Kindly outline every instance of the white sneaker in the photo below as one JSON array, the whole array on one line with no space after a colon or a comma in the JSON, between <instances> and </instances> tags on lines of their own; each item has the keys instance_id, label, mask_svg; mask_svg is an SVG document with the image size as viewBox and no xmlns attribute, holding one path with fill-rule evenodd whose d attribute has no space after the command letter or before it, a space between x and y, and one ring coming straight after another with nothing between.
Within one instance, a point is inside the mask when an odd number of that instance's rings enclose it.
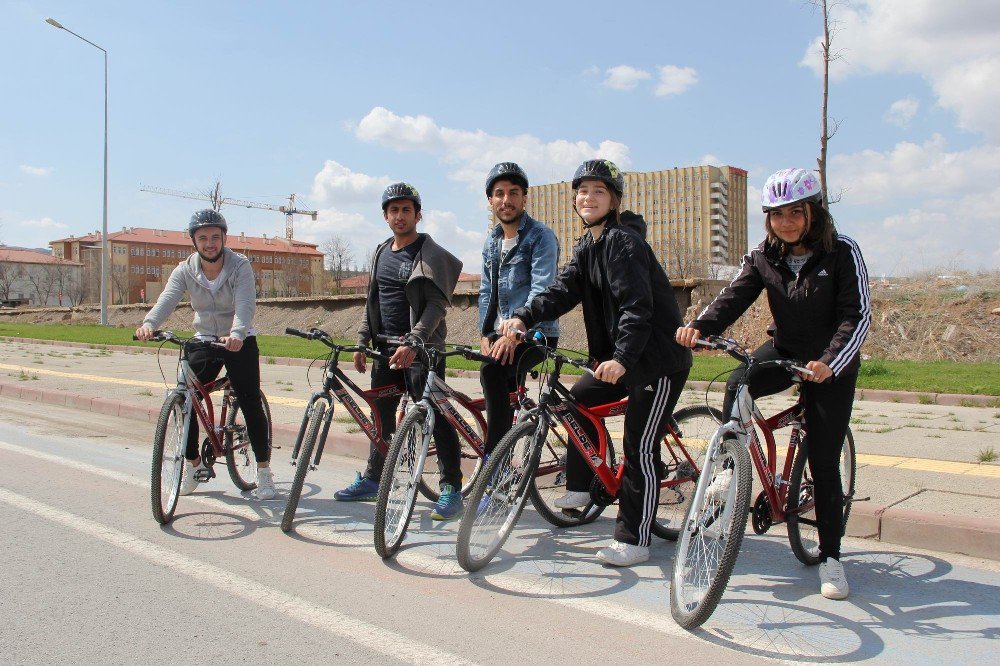
<instances>
[{"instance_id":1,"label":"white sneaker","mask_svg":"<svg viewBox=\"0 0 1000 666\"><path fill-rule=\"evenodd\" d=\"M708 502L716 504L722 503L726 500L733 478L733 469L724 469L716 475L706 490L706 498Z\"/></svg>"},{"instance_id":2,"label":"white sneaker","mask_svg":"<svg viewBox=\"0 0 1000 666\"><path fill-rule=\"evenodd\" d=\"M179 492L179 495L188 495L194 492L201 482L196 479L195 472L207 469L203 459L196 468L188 461L185 462L182 476L182 480Z\"/></svg>"},{"instance_id":3,"label":"white sneaker","mask_svg":"<svg viewBox=\"0 0 1000 666\"><path fill-rule=\"evenodd\" d=\"M270 500L276 498L276 492L273 481L271 468L258 468L257 473L257 480L256 497L260 500Z\"/></svg>"},{"instance_id":4,"label":"white sneaker","mask_svg":"<svg viewBox=\"0 0 1000 666\"><path fill-rule=\"evenodd\" d=\"M611 545L598 551L597 555L597 559L603 563L613 566L622 567L627 567L647 561L649 558L649 548L617 541L616 539Z\"/></svg>"},{"instance_id":5,"label":"white sneaker","mask_svg":"<svg viewBox=\"0 0 1000 666\"><path fill-rule=\"evenodd\" d=\"M571 509L584 507L591 503L591 496L589 492L581 491L568 491L567 493L553 502L554 506L561 509Z\"/></svg>"},{"instance_id":6,"label":"white sneaker","mask_svg":"<svg viewBox=\"0 0 1000 666\"><path fill-rule=\"evenodd\" d=\"M829 599L838 600L846 599L849 594L849 587L843 566L841 562L833 558L828 558L820 564L819 571L821 583L821 592L823 596Z\"/></svg>"}]
</instances>

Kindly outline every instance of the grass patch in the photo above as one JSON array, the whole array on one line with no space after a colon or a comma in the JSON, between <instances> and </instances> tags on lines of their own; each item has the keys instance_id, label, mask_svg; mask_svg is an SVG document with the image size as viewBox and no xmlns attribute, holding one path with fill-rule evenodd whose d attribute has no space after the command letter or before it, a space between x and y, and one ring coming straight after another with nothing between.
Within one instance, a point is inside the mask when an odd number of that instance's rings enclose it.
<instances>
[{"instance_id":1,"label":"grass patch","mask_svg":"<svg viewBox=\"0 0 1000 666\"><path fill-rule=\"evenodd\" d=\"M918 395L918 400L919 404L926 405L933 404L937 403L933 396L922 394Z\"/></svg>"},{"instance_id":2,"label":"grass patch","mask_svg":"<svg viewBox=\"0 0 1000 666\"><path fill-rule=\"evenodd\" d=\"M965 399L961 399L959 403L961 407L976 407L977 403L971 400Z\"/></svg>"},{"instance_id":3,"label":"grass patch","mask_svg":"<svg viewBox=\"0 0 1000 666\"><path fill-rule=\"evenodd\" d=\"M898 361L871 359L862 363L858 381L858 388L943 393L959 393L998 396L987 405L995 409L1000 408L1000 363L992 362L970 363ZM0 336L4 336L86 343L101 356L110 354L105 345L148 346L152 343L143 343L131 340L133 329L104 327L97 325L31 324L0 322ZM329 350L321 343L285 335L260 335L257 340L263 356L315 359ZM694 365L690 374L690 380L705 381L718 377L721 383L737 364L731 357L700 353L695 355ZM479 363L460 358L449 358L448 367L454 369L479 370ZM566 368L566 374L581 374L574 368ZM350 361L350 354L343 354L340 361ZM191 335L190 331L179 331L177 335ZM353 340L340 340L344 344L353 344ZM73 351L73 355L84 355Z\"/></svg>"},{"instance_id":4,"label":"grass patch","mask_svg":"<svg viewBox=\"0 0 1000 666\"><path fill-rule=\"evenodd\" d=\"M138 392L138 395L143 396L152 396L153 394L151 390L147 388L142 390Z\"/></svg>"},{"instance_id":5,"label":"grass patch","mask_svg":"<svg viewBox=\"0 0 1000 666\"><path fill-rule=\"evenodd\" d=\"M992 446L980 450L977 456L978 461L984 463L993 462L998 459L999 456Z\"/></svg>"}]
</instances>

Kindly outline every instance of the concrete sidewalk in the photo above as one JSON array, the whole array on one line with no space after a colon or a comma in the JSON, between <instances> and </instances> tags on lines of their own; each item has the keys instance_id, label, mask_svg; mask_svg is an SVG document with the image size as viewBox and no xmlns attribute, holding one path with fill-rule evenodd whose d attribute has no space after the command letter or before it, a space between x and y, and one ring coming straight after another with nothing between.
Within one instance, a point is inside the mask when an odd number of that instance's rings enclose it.
<instances>
[{"instance_id":1,"label":"concrete sidewalk","mask_svg":"<svg viewBox=\"0 0 1000 666\"><path fill-rule=\"evenodd\" d=\"M871 501L854 504L847 534L926 549L1000 559L1000 464L979 462L982 452L992 447L1000 453L1000 408L977 407L857 400L852 423L858 455L857 497L871 497ZM51 343L0 341L0 401L13 399L68 406L88 413L121 416L156 423L165 390L174 385L176 354L149 355L148 348L126 348L122 351ZM288 456L309 395L320 384L322 363L318 361L309 373L300 360L292 359L285 363L262 361L262 384L272 410L276 457ZM338 409L327 450L360 458L367 458L368 442L351 418ZM449 384L473 396L480 394L478 377L450 377ZM775 396L759 401L763 413L772 413L791 403L788 396ZM701 387L683 393L680 405L705 403L705 392ZM343 369L361 386L367 386L367 380L345 364ZM722 402L719 394L708 394L711 404Z\"/></svg>"}]
</instances>

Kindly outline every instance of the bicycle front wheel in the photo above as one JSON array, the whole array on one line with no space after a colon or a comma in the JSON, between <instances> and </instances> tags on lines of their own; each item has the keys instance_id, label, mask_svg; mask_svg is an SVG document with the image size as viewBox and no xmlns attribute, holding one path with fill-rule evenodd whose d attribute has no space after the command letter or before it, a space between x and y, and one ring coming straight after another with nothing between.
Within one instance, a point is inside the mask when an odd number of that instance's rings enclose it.
<instances>
[{"instance_id":1,"label":"bicycle front wheel","mask_svg":"<svg viewBox=\"0 0 1000 666\"><path fill-rule=\"evenodd\" d=\"M238 402L234 398L233 407L227 417L225 427L225 454L227 467L232 480L240 491L249 491L256 489L257 463L248 435L244 416ZM262 391L260 395L267 426L267 444L269 451L272 445L272 422L268 401Z\"/></svg>"},{"instance_id":2,"label":"bicycle front wheel","mask_svg":"<svg viewBox=\"0 0 1000 666\"><path fill-rule=\"evenodd\" d=\"M184 454L186 446L184 435L186 416L183 411L184 395L174 392L165 400L158 419L154 435L151 476L151 496L153 517L161 524L167 524L172 520L178 499L185 461Z\"/></svg>"},{"instance_id":3,"label":"bicycle front wheel","mask_svg":"<svg viewBox=\"0 0 1000 666\"><path fill-rule=\"evenodd\" d=\"M667 475L661 482L656 518L651 527L654 534L668 540L676 540L694 494L695 488L711 437L722 421L721 411L704 405L683 407L674 414L674 419L678 426L677 439L668 431L663 441L661 460Z\"/></svg>"},{"instance_id":4,"label":"bicycle front wheel","mask_svg":"<svg viewBox=\"0 0 1000 666\"><path fill-rule=\"evenodd\" d=\"M536 469L529 486L530 499L537 512L551 524L558 527L568 527L591 523L601 515L607 505L590 501L586 506L575 509L561 509L553 503L566 493L566 454L572 447L562 432L548 427L544 443L540 447ZM607 464L614 469L616 458L613 443L609 437L607 445Z\"/></svg>"},{"instance_id":5,"label":"bicycle front wheel","mask_svg":"<svg viewBox=\"0 0 1000 666\"><path fill-rule=\"evenodd\" d=\"M816 519L814 485L811 472L808 468L808 436L804 436L797 450L789 482L786 513L787 531L791 548L797 559L804 564L812 566L820 563L819 537ZM855 484L856 461L853 435L849 428L841 452L839 462L841 485L845 501L841 528L842 535L848 521Z\"/></svg>"},{"instance_id":6,"label":"bicycle front wheel","mask_svg":"<svg viewBox=\"0 0 1000 666\"><path fill-rule=\"evenodd\" d=\"M706 460L696 491L702 498L691 501L680 535L674 562L671 590L671 613L677 623L685 629L693 629L704 623L714 611L725 589L735 564L746 527L752 481L749 454L735 437L727 436L720 444L715 460ZM731 469L731 477L726 478Z\"/></svg>"},{"instance_id":7,"label":"bicycle front wheel","mask_svg":"<svg viewBox=\"0 0 1000 666\"><path fill-rule=\"evenodd\" d=\"M536 421L524 421L514 426L497 445L469 497L469 506L461 521L456 548L457 559L464 570L473 572L482 568L496 555L515 526L525 505L538 460L539 439L545 437L544 426L540 433Z\"/></svg>"},{"instance_id":8,"label":"bicycle front wheel","mask_svg":"<svg viewBox=\"0 0 1000 666\"><path fill-rule=\"evenodd\" d=\"M387 452L380 481L376 505L374 527L374 543L377 553L383 558L391 557L398 549L404 539L416 500L417 491L429 447L430 432L425 432L428 416L423 405L411 407L401 423Z\"/></svg>"},{"instance_id":9,"label":"bicycle front wheel","mask_svg":"<svg viewBox=\"0 0 1000 666\"><path fill-rule=\"evenodd\" d=\"M281 530L286 533L291 529L306 476L312 463L313 452L321 429L326 408L326 404L318 399L312 406L306 429L299 448L299 453L294 462L296 469L281 523Z\"/></svg>"},{"instance_id":10,"label":"bicycle front wheel","mask_svg":"<svg viewBox=\"0 0 1000 666\"><path fill-rule=\"evenodd\" d=\"M461 492L463 496L468 497L482 469L483 461L476 449L459 433L458 438L460 449L460 461L462 472L462 483ZM425 465L419 487L420 493L431 502L437 502L440 495L441 467L439 461L437 464ZM460 404L455 401L453 405L462 414L465 421L474 425L477 431L480 441L485 441L485 434L478 420ZM428 459L439 456L436 444L432 437L431 449L428 454ZM445 418L439 414L436 418Z\"/></svg>"}]
</instances>

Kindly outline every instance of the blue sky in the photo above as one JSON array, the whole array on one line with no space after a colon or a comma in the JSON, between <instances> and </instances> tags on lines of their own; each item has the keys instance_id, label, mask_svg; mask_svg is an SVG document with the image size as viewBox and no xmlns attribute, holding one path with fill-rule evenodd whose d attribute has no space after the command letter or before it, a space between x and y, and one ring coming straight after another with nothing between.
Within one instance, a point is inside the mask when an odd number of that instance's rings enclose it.
<instances>
[{"instance_id":1,"label":"blue sky","mask_svg":"<svg viewBox=\"0 0 1000 666\"><path fill-rule=\"evenodd\" d=\"M130 226L181 228L198 203L140 192L140 183L197 192L221 177L225 195L277 204L294 191L301 206L321 210L318 221L296 218L296 237L319 243L336 234L350 241L359 260L386 232L377 197L389 181L406 180L419 187L425 202L424 226L475 270L488 216L481 182L493 162L513 159L524 165L534 183L567 180L580 160L608 156L628 170L650 170L710 162L748 169L752 203L768 174L786 166L813 166L818 152L820 81L814 67L821 16L801 0L690 2L369 2L52 2L5 0L0 15L0 240L11 245L44 246L54 238L100 228L103 125L101 52L43 21L48 16L110 51L110 230ZM873 274L1000 269L1000 3L987 0L859 0L840 8L836 46L842 50L831 89L831 115L843 122L831 145L831 189L844 195L833 211L841 231L860 240ZM225 208L234 232L281 234L285 218L275 212ZM751 206L750 241L760 240L761 215Z\"/></svg>"}]
</instances>

